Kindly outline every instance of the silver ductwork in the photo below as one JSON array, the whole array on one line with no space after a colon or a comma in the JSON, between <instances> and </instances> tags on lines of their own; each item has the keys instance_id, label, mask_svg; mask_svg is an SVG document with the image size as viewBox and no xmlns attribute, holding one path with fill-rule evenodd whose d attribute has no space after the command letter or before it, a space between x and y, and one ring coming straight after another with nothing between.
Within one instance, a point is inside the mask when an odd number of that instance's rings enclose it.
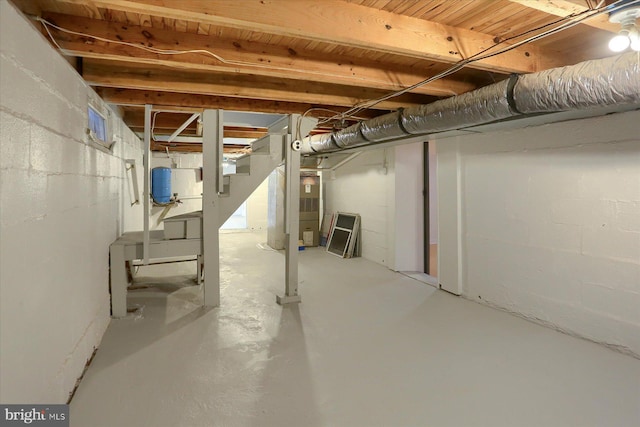
<instances>
[{"instance_id":1,"label":"silver ductwork","mask_svg":"<svg viewBox=\"0 0 640 427\"><path fill-rule=\"evenodd\" d=\"M605 59L584 62L568 67L552 69L532 74L519 76L518 81L513 90L513 98L519 112L525 114L586 109L599 106L622 104L632 104L640 102L640 57L634 51L629 53Z\"/></svg>"},{"instance_id":2,"label":"silver ductwork","mask_svg":"<svg viewBox=\"0 0 640 427\"><path fill-rule=\"evenodd\" d=\"M586 61L573 66L562 67L525 75L512 75L509 79L467 93L428 104L404 109L362 122L333 133L305 138L301 154L325 153L365 145L380 143L405 137L430 134L461 129L494 122L522 115L580 110L619 104L640 104L640 61L636 52L628 53L599 60Z\"/></svg>"},{"instance_id":3,"label":"silver ductwork","mask_svg":"<svg viewBox=\"0 0 640 427\"><path fill-rule=\"evenodd\" d=\"M364 139L360 131L361 126L361 122L354 125L338 131L333 134L333 140L337 146L343 149L365 144L368 142Z\"/></svg>"},{"instance_id":4,"label":"silver ductwork","mask_svg":"<svg viewBox=\"0 0 640 427\"><path fill-rule=\"evenodd\" d=\"M446 131L463 124L464 127L495 121L513 116L515 112L510 108L508 101L508 90L510 79L495 84L483 87L477 90L428 104L406 109L401 117L403 128L411 135L424 134L426 129L429 133Z\"/></svg>"}]
</instances>

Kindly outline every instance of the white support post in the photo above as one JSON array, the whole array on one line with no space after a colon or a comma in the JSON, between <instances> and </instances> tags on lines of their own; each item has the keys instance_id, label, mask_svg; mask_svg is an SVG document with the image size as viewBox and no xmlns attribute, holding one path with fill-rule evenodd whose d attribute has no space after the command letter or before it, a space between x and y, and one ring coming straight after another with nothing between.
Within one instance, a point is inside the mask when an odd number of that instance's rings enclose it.
<instances>
[{"instance_id":1,"label":"white support post","mask_svg":"<svg viewBox=\"0 0 640 427\"><path fill-rule=\"evenodd\" d=\"M282 296L277 296L277 303L281 305L301 302L301 298L298 292L298 254L299 220L299 197L300 175L300 151L292 149L299 124L299 115L291 115L288 128L288 133L285 137L285 233L285 294Z\"/></svg>"},{"instance_id":2,"label":"white support post","mask_svg":"<svg viewBox=\"0 0 640 427\"><path fill-rule=\"evenodd\" d=\"M203 274L202 276L203 270L202 268L203 264L203 257L202 255L198 255L196 260L197 264L197 283L198 285L202 284L203 278Z\"/></svg>"},{"instance_id":3,"label":"white support post","mask_svg":"<svg viewBox=\"0 0 640 427\"><path fill-rule=\"evenodd\" d=\"M125 249L124 245L115 243L110 246L110 261L111 275L110 279L111 295L111 306L112 316L115 318L124 318L127 314L127 288L128 284L127 275L125 264Z\"/></svg>"},{"instance_id":4,"label":"white support post","mask_svg":"<svg viewBox=\"0 0 640 427\"><path fill-rule=\"evenodd\" d=\"M143 264L147 265L149 262L150 223L150 169L151 153L150 149L151 139L151 119L152 105L147 104L145 105L144 122L144 140L143 161L144 175L143 216Z\"/></svg>"},{"instance_id":5,"label":"white support post","mask_svg":"<svg viewBox=\"0 0 640 427\"><path fill-rule=\"evenodd\" d=\"M456 295L461 295L463 290L463 283L465 275L463 259L462 228L463 209L462 204L462 162L458 139L444 144L437 144L437 167L438 221L438 277L440 288Z\"/></svg>"},{"instance_id":6,"label":"white support post","mask_svg":"<svg viewBox=\"0 0 640 427\"><path fill-rule=\"evenodd\" d=\"M203 127L203 230L202 237L203 245L204 265L206 269L204 280L204 306L218 307L220 303L219 245L219 193L223 187L222 175L223 125L223 110L205 110L202 115Z\"/></svg>"}]
</instances>

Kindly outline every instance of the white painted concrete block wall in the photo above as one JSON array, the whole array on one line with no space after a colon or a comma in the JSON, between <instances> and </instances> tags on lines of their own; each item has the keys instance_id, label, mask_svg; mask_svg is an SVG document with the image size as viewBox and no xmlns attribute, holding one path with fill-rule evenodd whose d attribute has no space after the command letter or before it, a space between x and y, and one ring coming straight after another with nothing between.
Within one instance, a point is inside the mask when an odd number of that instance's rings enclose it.
<instances>
[{"instance_id":1,"label":"white painted concrete block wall","mask_svg":"<svg viewBox=\"0 0 640 427\"><path fill-rule=\"evenodd\" d=\"M172 169L172 193L178 193L179 197L187 196L182 203L172 207L165 213L166 208L155 206L151 208L152 213L150 223L151 229L163 229L162 218L174 216L203 209L202 208L202 198L194 199L189 197L202 194L202 180L198 181L195 173L187 169L193 169L202 167L202 153L170 153L169 157L164 153L152 153L152 158L151 167L172 167L172 163L178 168L186 168L184 169Z\"/></svg>"},{"instance_id":2,"label":"white painted concrete block wall","mask_svg":"<svg viewBox=\"0 0 640 427\"><path fill-rule=\"evenodd\" d=\"M640 355L640 111L522 129L458 138L461 160L463 229L462 244L463 295L515 312L581 336ZM452 141L444 140L437 144L444 146ZM452 239L441 234L441 239Z\"/></svg>"},{"instance_id":3,"label":"white painted concrete block wall","mask_svg":"<svg viewBox=\"0 0 640 427\"><path fill-rule=\"evenodd\" d=\"M86 140L87 106L90 98L102 108L106 108L70 66L6 0L0 0L0 233L0 372L0 402L5 403L64 403L109 323L108 246L123 229L137 227L140 207L130 207L124 159L135 158L142 165L140 141L115 116L113 130L116 141L113 154L89 145Z\"/></svg>"},{"instance_id":4,"label":"white painted concrete block wall","mask_svg":"<svg viewBox=\"0 0 640 427\"><path fill-rule=\"evenodd\" d=\"M168 156L163 153L152 153L152 160L151 167L172 167L172 163L177 169L172 169L172 192L177 192L183 203L170 208L164 217L170 217L202 209L202 198L191 198L202 194L202 183L191 170L180 170L180 168L192 169L202 167L203 163L202 153L172 153ZM267 178L247 199L247 229L256 231L267 229L268 180ZM152 207L152 212L150 224L152 229L163 229L162 217L165 207ZM182 199L181 196L188 196Z\"/></svg>"},{"instance_id":5,"label":"white painted concrete block wall","mask_svg":"<svg viewBox=\"0 0 640 427\"><path fill-rule=\"evenodd\" d=\"M423 176L423 156L424 142L395 146L395 201L394 205L395 215L394 237L395 245L395 263L392 268L397 271L415 271L422 272L424 264L424 208L423 189L424 185Z\"/></svg>"},{"instance_id":6,"label":"white painted concrete block wall","mask_svg":"<svg viewBox=\"0 0 640 427\"><path fill-rule=\"evenodd\" d=\"M437 189L437 159L436 140L429 142L428 146L429 156L429 202L430 206L429 213L429 224L430 228L429 233L430 244L437 244L438 240L438 215L437 202L438 198Z\"/></svg>"},{"instance_id":7,"label":"white painted concrete block wall","mask_svg":"<svg viewBox=\"0 0 640 427\"><path fill-rule=\"evenodd\" d=\"M423 172L423 143L414 143L385 149L366 151L337 170L334 179L325 174L324 178L325 192L325 213L330 214L339 211L359 213L362 218L362 256L397 271L423 271Z\"/></svg>"},{"instance_id":8,"label":"white painted concrete block wall","mask_svg":"<svg viewBox=\"0 0 640 427\"><path fill-rule=\"evenodd\" d=\"M390 241L394 226L389 216L389 206L393 206L395 195L394 186L393 149L367 151L336 170L334 180L327 173L323 177L325 196L325 213L347 212L361 214L361 228L362 256L383 265L390 267L394 265L394 249ZM382 169L386 163L386 172Z\"/></svg>"},{"instance_id":9,"label":"white painted concrete block wall","mask_svg":"<svg viewBox=\"0 0 640 427\"><path fill-rule=\"evenodd\" d=\"M323 178L325 193L325 213L330 214L338 211L356 213L361 215L362 257L392 268L395 266L395 248L393 239L395 228L395 213L393 207L395 203L395 191L394 148L387 149L367 151L336 170L334 180L326 174ZM386 170L382 169L386 164Z\"/></svg>"},{"instance_id":10,"label":"white painted concrete block wall","mask_svg":"<svg viewBox=\"0 0 640 427\"><path fill-rule=\"evenodd\" d=\"M362 256L397 271L423 271L424 238L423 187L423 142L364 152L358 157L338 169L335 174L335 179L331 179L327 173L323 178L325 185L325 213L330 214L339 211L359 213L362 217Z\"/></svg>"}]
</instances>

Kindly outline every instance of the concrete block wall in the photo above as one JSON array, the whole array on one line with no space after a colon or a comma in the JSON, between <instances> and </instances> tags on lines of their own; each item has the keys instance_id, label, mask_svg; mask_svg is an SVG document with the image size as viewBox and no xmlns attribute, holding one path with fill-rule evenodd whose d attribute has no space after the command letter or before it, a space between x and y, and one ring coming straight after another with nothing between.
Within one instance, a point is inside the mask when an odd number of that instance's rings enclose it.
<instances>
[{"instance_id":1,"label":"concrete block wall","mask_svg":"<svg viewBox=\"0 0 640 427\"><path fill-rule=\"evenodd\" d=\"M62 403L66 402L94 349L98 346L110 319L108 246L123 230L138 228L142 218L140 207L131 205L130 185L124 159L136 159L137 165L142 166L142 152L139 140L95 94L68 64L9 2L0 0L0 311L2 318L0 325L0 403ZM114 144L113 153L86 140L87 107L90 103L110 115Z\"/></svg>"},{"instance_id":2,"label":"concrete block wall","mask_svg":"<svg viewBox=\"0 0 640 427\"><path fill-rule=\"evenodd\" d=\"M618 348L625 352L640 356L640 125L640 111L630 112L529 128L455 138L459 144L462 212L462 292L466 297L505 309L565 331ZM440 234L440 239L452 239L456 236ZM441 140L438 147L450 144L450 140Z\"/></svg>"},{"instance_id":3,"label":"concrete block wall","mask_svg":"<svg viewBox=\"0 0 640 427\"><path fill-rule=\"evenodd\" d=\"M162 217L165 207L152 207L152 212L150 224L152 229L163 229L162 218L174 216L202 209L202 198L192 198L192 196L200 196L202 192L202 181L190 169L200 168L203 164L203 158L201 153L170 153L169 157L165 153L153 152L152 157L151 167L176 167L172 171L172 192L178 192L182 203L172 207ZM268 180L266 180L247 198L247 229L256 231L267 230Z\"/></svg>"},{"instance_id":4,"label":"concrete block wall","mask_svg":"<svg viewBox=\"0 0 640 427\"><path fill-rule=\"evenodd\" d=\"M150 229L163 229L162 218L174 216L203 209L202 208L202 198L190 198L193 196L201 196L202 192L202 180L190 169L201 168L203 163L201 153L172 153L168 156L164 153L154 152L152 155L151 168L160 167L174 167L179 169L172 169L172 193L178 192L179 198L186 196L182 203L171 207L166 213L166 207L153 206L151 210Z\"/></svg>"},{"instance_id":5,"label":"concrete block wall","mask_svg":"<svg viewBox=\"0 0 640 427\"><path fill-rule=\"evenodd\" d=\"M419 142L376 150L365 151L358 157L337 169L333 178L327 172L323 175L325 206L325 214L331 214L339 211L358 213L362 216L362 256L397 271L424 271L424 231L423 169L424 143ZM437 236L437 229L433 233Z\"/></svg>"},{"instance_id":6,"label":"concrete block wall","mask_svg":"<svg viewBox=\"0 0 640 427\"><path fill-rule=\"evenodd\" d=\"M325 204L324 214L332 214L338 211L357 213L361 214L362 256L397 271L423 272L423 228L424 224L423 203L423 142L364 152L353 160L337 169L333 179L327 172L323 176Z\"/></svg>"},{"instance_id":7,"label":"concrete block wall","mask_svg":"<svg viewBox=\"0 0 640 427\"><path fill-rule=\"evenodd\" d=\"M437 189L437 159L436 140L429 142L428 146L429 176L429 224L430 228L429 232L430 244L437 244L438 240L438 228Z\"/></svg>"},{"instance_id":8,"label":"concrete block wall","mask_svg":"<svg viewBox=\"0 0 640 427\"><path fill-rule=\"evenodd\" d=\"M339 211L344 212L361 214L361 232L362 256L368 259L391 268L395 267L395 243L394 239L395 223L395 167L394 148L366 151L359 156L337 169L333 178L327 173L323 174L324 194L324 212L329 215Z\"/></svg>"},{"instance_id":9,"label":"concrete block wall","mask_svg":"<svg viewBox=\"0 0 640 427\"><path fill-rule=\"evenodd\" d=\"M399 271L424 272L424 208L423 189L424 185L423 174L423 158L424 142L395 146L395 154L394 179L395 183L394 222L394 229L393 238L395 250L395 261L392 269Z\"/></svg>"}]
</instances>

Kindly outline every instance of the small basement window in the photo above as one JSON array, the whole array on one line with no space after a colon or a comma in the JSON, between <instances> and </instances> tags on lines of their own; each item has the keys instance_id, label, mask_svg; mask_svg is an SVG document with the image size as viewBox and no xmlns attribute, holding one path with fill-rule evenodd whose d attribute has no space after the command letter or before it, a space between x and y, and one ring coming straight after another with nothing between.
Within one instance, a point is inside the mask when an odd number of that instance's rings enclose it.
<instances>
[{"instance_id":1,"label":"small basement window","mask_svg":"<svg viewBox=\"0 0 640 427\"><path fill-rule=\"evenodd\" d=\"M91 139L92 140L97 143L109 147L112 145L108 142L107 133L107 122L105 117L90 105L88 107L88 132Z\"/></svg>"}]
</instances>

